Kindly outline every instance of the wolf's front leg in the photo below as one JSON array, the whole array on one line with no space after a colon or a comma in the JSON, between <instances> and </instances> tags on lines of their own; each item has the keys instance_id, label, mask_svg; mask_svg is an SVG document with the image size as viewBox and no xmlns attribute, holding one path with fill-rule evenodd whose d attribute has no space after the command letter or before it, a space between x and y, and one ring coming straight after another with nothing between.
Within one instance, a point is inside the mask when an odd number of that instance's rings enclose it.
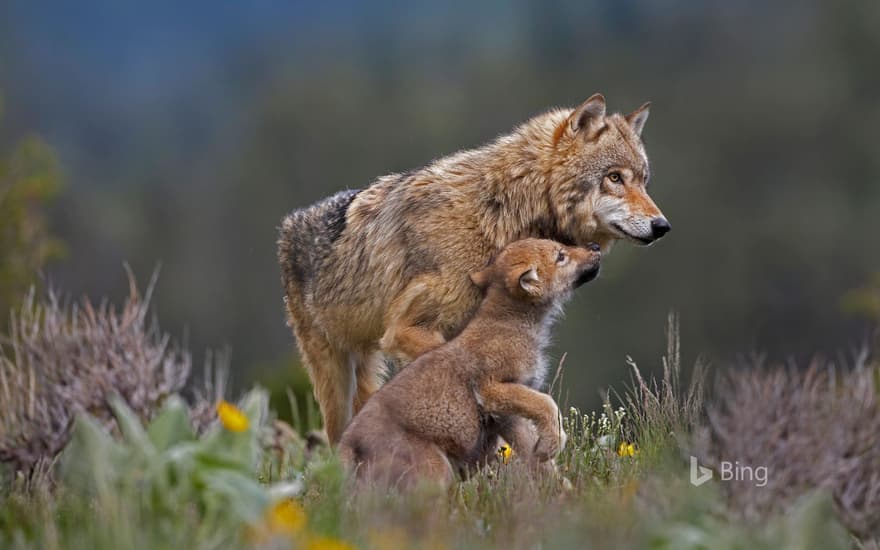
<instances>
[{"instance_id":1,"label":"wolf's front leg","mask_svg":"<svg viewBox=\"0 0 880 550\"><path fill-rule=\"evenodd\" d=\"M484 410L491 414L517 416L531 420L534 424L534 433L528 433L532 428L521 422L511 422L508 434L516 441L512 441L502 434L516 451L518 445L527 452L531 451L535 460L542 462L554 458L564 447L567 437L562 428L560 415L556 403L549 395L539 392L521 384L490 381L482 385L478 392Z\"/></svg>"},{"instance_id":2,"label":"wolf's front leg","mask_svg":"<svg viewBox=\"0 0 880 550\"><path fill-rule=\"evenodd\" d=\"M385 331L379 343L382 351L389 356L402 361L405 365L419 356L437 347L445 342L443 335L438 331L426 325L426 320L436 315L436 306L431 299L432 290L437 286L436 276L425 275L414 279L392 303L385 317Z\"/></svg>"}]
</instances>

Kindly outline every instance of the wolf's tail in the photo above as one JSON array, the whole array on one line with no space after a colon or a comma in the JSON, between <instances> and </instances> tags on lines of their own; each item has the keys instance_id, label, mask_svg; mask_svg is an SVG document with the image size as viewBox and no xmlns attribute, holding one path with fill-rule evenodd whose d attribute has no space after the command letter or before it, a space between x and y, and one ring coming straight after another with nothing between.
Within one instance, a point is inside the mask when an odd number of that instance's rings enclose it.
<instances>
[{"instance_id":1,"label":"wolf's tail","mask_svg":"<svg viewBox=\"0 0 880 550\"><path fill-rule=\"evenodd\" d=\"M345 190L325 199L307 208L295 210L283 218L279 231L278 246L277 250L285 292L290 296L291 292L309 283L316 274L335 241L345 228L347 209L359 191L355 190Z\"/></svg>"}]
</instances>

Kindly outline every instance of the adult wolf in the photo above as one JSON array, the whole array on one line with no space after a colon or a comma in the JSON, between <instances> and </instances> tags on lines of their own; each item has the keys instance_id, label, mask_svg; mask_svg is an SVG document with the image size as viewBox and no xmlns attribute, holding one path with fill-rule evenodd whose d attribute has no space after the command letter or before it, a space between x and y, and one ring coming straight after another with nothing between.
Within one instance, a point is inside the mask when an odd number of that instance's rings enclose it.
<instances>
[{"instance_id":1,"label":"adult wolf","mask_svg":"<svg viewBox=\"0 0 880 550\"><path fill-rule=\"evenodd\" d=\"M283 219L277 246L288 317L312 382L329 440L336 444L351 416L380 385L385 355L405 363L456 335L480 302L480 291L468 278L509 243L529 236L580 245L596 242L605 253L618 238L648 245L668 232L671 226L648 194L649 162L640 136L650 111L647 103L628 115L607 114L604 96L596 93L575 109L557 109L537 116L480 148L458 152L412 172L381 177L366 189L344 191L307 208L294 211Z\"/></svg>"}]
</instances>

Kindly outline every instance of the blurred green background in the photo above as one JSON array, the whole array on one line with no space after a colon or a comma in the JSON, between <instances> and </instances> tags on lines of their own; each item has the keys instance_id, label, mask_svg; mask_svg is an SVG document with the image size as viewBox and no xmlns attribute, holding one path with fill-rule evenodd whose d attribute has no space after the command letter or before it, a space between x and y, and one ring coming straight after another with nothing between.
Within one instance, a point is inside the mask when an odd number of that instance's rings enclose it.
<instances>
[{"instance_id":1,"label":"blurred green background","mask_svg":"<svg viewBox=\"0 0 880 550\"><path fill-rule=\"evenodd\" d=\"M24 142L38 149L37 174L58 173L65 186L40 222L39 266L56 255L63 242L67 257L44 265L45 278L75 296L120 298L126 293L125 260L144 283L157 264L163 265L155 305L164 329L186 337L193 350L230 345L234 379L239 387L256 380L281 385L305 378L296 365L295 343L285 325L275 250L276 227L283 214L341 189L367 186L376 176L417 167L439 156L481 144L532 115L554 106L575 104L598 90L606 95L610 109L627 112L647 100L654 102L645 135L653 173L651 193L675 228L669 236L647 250L621 242L604 263L602 277L579 292L556 331L554 359L567 352L565 381L573 404L594 405L600 388L627 382L626 355L646 368L656 368L665 347L664 324L669 309L679 311L686 363L701 355L722 363L757 350L779 360L845 353L866 338L874 294L863 288L880 268L880 247L876 242L880 217L880 2L809 0L794 2L575 1L447 2L431 5L385 2L270 3L266 2L87 2L60 4L7 0L0 2L0 90L5 108L0 127L0 160L14 158ZM57 186L42 184L42 193L23 202L47 200Z\"/></svg>"}]
</instances>

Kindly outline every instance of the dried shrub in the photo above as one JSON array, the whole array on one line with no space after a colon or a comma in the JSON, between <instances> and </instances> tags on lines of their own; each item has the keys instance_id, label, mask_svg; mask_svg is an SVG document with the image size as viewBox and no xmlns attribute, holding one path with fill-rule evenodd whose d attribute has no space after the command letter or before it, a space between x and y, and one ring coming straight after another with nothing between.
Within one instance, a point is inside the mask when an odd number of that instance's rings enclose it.
<instances>
[{"instance_id":1,"label":"dried shrub","mask_svg":"<svg viewBox=\"0 0 880 550\"><path fill-rule=\"evenodd\" d=\"M662 360L663 371L661 379L650 377L647 381L633 360L628 357L627 361L632 369L633 385L624 397L638 438L642 441L652 440L656 443L671 439L676 440L690 433L700 423L704 409L705 385L707 374L706 366L701 362L695 364L690 374L690 381L686 388L682 388L681 375L682 371L679 323L676 313L670 313L667 320L667 351Z\"/></svg>"},{"instance_id":2,"label":"dried shrub","mask_svg":"<svg viewBox=\"0 0 880 550\"><path fill-rule=\"evenodd\" d=\"M10 334L0 340L0 461L11 465L14 470L29 472L40 463L56 456L69 440L73 420L80 411L87 412L113 430L115 422L107 399L116 394L145 422L150 419L166 397L181 391L189 376L192 362L190 353L173 342L168 334L162 332L154 318L148 318L150 297L155 283L155 275L143 296L139 293L133 278L129 272L130 292L123 306L117 309L105 301L95 308L88 300L72 305L63 303L56 292L50 291L40 300L33 290L27 295L21 308L12 315ZM222 378L219 384L206 384L208 389L193 409L194 423L198 428L209 421L206 411L224 389ZM214 382L209 369L208 380Z\"/></svg>"},{"instance_id":3,"label":"dried shrub","mask_svg":"<svg viewBox=\"0 0 880 550\"><path fill-rule=\"evenodd\" d=\"M730 480L719 484L729 499L730 508L748 519L758 519L771 512L784 511L809 492L824 490L833 496L836 512L842 523L863 540L880 538L880 398L880 365L869 365L863 352L849 369L841 369L816 361L805 370L790 367L764 368L760 361L751 368L732 371L719 379L715 401L707 407L708 424L700 430L696 445L702 462L717 469L722 461L737 461L741 466L768 467L766 485L760 487L752 480Z\"/></svg>"}]
</instances>

